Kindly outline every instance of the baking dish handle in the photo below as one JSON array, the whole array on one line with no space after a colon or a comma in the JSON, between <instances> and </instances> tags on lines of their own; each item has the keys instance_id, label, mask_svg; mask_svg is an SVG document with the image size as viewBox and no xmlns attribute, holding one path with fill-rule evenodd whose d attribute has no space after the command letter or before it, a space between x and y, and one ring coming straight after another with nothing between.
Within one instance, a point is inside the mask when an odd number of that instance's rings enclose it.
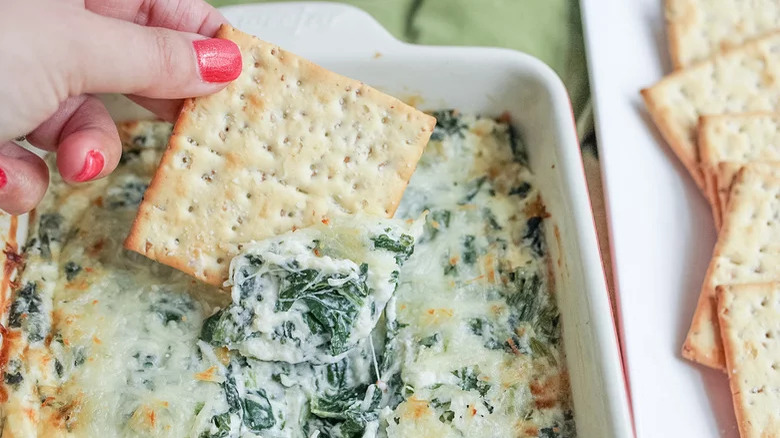
<instances>
[{"instance_id":1,"label":"baking dish handle","mask_svg":"<svg viewBox=\"0 0 780 438\"><path fill-rule=\"evenodd\" d=\"M401 44L371 16L358 8L342 4L325 2L295 2L231 6L219 9L235 27L273 43L278 44L293 52L302 50L311 51L313 46L319 47L324 52L336 52L354 55L364 54L372 55L391 46Z\"/></svg>"}]
</instances>

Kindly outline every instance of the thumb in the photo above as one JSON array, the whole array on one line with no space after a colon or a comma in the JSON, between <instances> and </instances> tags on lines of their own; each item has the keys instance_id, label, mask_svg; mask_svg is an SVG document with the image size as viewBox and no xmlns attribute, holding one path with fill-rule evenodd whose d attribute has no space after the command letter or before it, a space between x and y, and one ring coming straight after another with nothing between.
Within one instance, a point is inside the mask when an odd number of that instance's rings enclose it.
<instances>
[{"instance_id":1,"label":"thumb","mask_svg":"<svg viewBox=\"0 0 780 438\"><path fill-rule=\"evenodd\" d=\"M73 75L71 93L122 93L154 98L171 99L199 96L215 92L240 75L242 68L241 54L237 45L232 41L216 38L205 38L201 35L155 27L145 27L132 23L88 13L89 30L76 37L75 46L69 55L71 64L69 72Z\"/></svg>"}]
</instances>

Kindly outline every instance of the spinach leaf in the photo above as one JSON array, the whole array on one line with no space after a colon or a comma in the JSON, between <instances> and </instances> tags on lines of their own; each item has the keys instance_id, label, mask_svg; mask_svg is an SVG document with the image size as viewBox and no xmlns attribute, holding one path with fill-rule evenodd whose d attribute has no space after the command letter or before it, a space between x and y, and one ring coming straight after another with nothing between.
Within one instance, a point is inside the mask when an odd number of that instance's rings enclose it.
<instances>
[{"instance_id":1,"label":"spinach leaf","mask_svg":"<svg viewBox=\"0 0 780 438\"><path fill-rule=\"evenodd\" d=\"M487 177L483 176L479 178L468 182L469 187L466 194L458 203L458 205L464 205L470 203L476 197L487 180Z\"/></svg>"},{"instance_id":2,"label":"spinach leaf","mask_svg":"<svg viewBox=\"0 0 780 438\"><path fill-rule=\"evenodd\" d=\"M459 117L455 110L443 110L434 112L432 114L436 119L436 124L432 133L430 139L434 141L441 141L445 138L450 136L464 138L465 136L464 132L468 129L468 125Z\"/></svg>"},{"instance_id":3,"label":"spinach leaf","mask_svg":"<svg viewBox=\"0 0 780 438\"><path fill-rule=\"evenodd\" d=\"M527 245L529 245L533 253L538 257L544 256L545 250L545 244L543 226L543 219L537 216L527 219L526 228L523 238Z\"/></svg>"},{"instance_id":4,"label":"spinach leaf","mask_svg":"<svg viewBox=\"0 0 780 438\"><path fill-rule=\"evenodd\" d=\"M477 254L475 244L475 236L471 235L466 235L463 239L463 248L464 246L463 255L463 261L467 264L472 265L476 262L477 258Z\"/></svg>"},{"instance_id":5,"label":"spinach leaf","mask_svg":"<svg viewBox=\"0 0 780 438\"><path fill-rule=\"evenodd\" d=\"M353 324L365 297L370 293L366 281L368 266L363 264L357 279L351 277L347 274L335 274L323 276L319 271L312 269L307 269L299 271L289 271L280 278L279 293L279 299L277 303L277 311L288 311L296 301L303 303L307 309L303 316L311 331L316 334L324 334L329 335L329 350L331 354L338 355L345 352L351 348L348 342Z\"/></svg>"},{"instance_id":6,"label":"spinach leaf","mask_svg":"<svg viewBox=\"0 0 780 438\"><path fill-rule=\"evenodd\" d=\"M425 225L423 238L419 239L422 241L431 240L436 237L441 229L446 229L450 225L451 212L448 210L434 210L427 216Z\"/></svg>"},{"instance_id":7,"label":"spinach leaf","mask_svg":"<svg viewBox=\"0 0 780 438\"><path fill-rule=\"evenodd\" d=\"M251 321L251 317L238 319L237 321L232 311L233 305L228 308L220 310L205 320L201 328L200 339L214 346L229 346L243 340L247 337L242 328L248 326Z\"/></svg>"},{"instance_id":8,"label":"spinach leaf","mask_svg":"<svg viewBox=\"0 0 780 438\"><path fill-rule=\"evenodd\" d=\"M371 239L375 248L384 249L388 251L396 253L395 257L398 264L401 265L413 254L414 248L414 239L412 236L405 234L401 234L399 238L396 240L386 234L382 234Z\"/></svg>"},{"instance_id":9,"label":"spinach leaf","mask_svg":"<svg viewBox=\"0 0 780 438\"><path fill-rule=\"evenodd\" d=\"M195 310L195 305L190 295L183 293L176 293L166 292L165 294L155 299L150 306L150 311L157 315L162 321L164 325L173 322L180 322L184 321L187 314Z\"/></svg>"},{"instance_id":10,"label":"spinach leaf","mask_svg":"<svg viewBox=\"0 0 780 438\"><path fill-rule=\"evenodd\" d=\"M50 245L54 242L61 242L64 232L62 228L64 219L59 213L45 213L40 216L38 231L38 239L41 256L45 259L51 259L51 250Z\"/></svg>"},{"instance_id":11,"label":"spinach leaf","mask_svg":"<svg viewBox=\"0 0 780 438\"><path fill-rule=\"evenodd\" d=\"M247 394L243 401L243 422L249 430L258 433L264 429L272 428L276 422L271 405L264 390L259 389Z\"/></svg>"},{"instance_id":12,"label":"spinach leaf","mask_svg":"<svg viewBox=\"0 0 780 438\"><path fill-rule=\"evenodd\" d=\"M420 345L429 348L439 343L441 339L439 332L435 334L424 338L419 341Z\"/></svg>"},{"instance_id":13,"label":"spinach leaf","mask_svg":"<svg viewBox=\"0 0 780 438\"><path fill-rule=\"evenodd\" d=\"M217 432L213 433L205 432L201 434L200 438L224 438L229 436L231 431L231 414L228 412L213 416L210 422L217 428Z\"/></svg>"},{"instance_id":14,"label":"spinach leaf","mask_svg":"<svg viewBox=\"0 0 780 438\"><path fill-rule=\"evenodd\" d=\"M35 342L42 341L45 337L49 330L48 324L42 311L43 302L35 282L28 282L20 289L17 292L8 317L9 326L13 328L20 328L26 335L29 342Z\"/></svg>"},{"instance_id":15,"label":"spinach leaf","mask_svg":"<svg viewBox=\"0 0 780 438\"><path fill-rule=\"evenodd\" d=\"M481 396L485 396L491 385L484 381L478 379L479 373L479 368L475 366L476 367L464 367L458 370L452 371L452 374L456 376L460 380L459 385L462 390L477 390Z\"/></svg>"},{"instance_id":16,"label":"spinach leaf","mask_svg":"<svg viewBox=\"0 0 780 438\"><path fill-rule=\"evenodd\" d=\"M66 277L67 281L72 281L78 274L82 270L81 266L78 265L72 261L68 261L64 266L64 270Z\"/></svg>"},{"instance_id":17,"label":"spinach leaf","mask_svg":"<svg viewBox=\"0 0 780 438\"><path fill-rule=\"evenodd\" d=\"M21 373L22 369L22 363L17 359L12 359L7 363L3 378L4 382L9 385L16 386L24 380Z\"/></svg>"},{"instance_id":18,"label":"spinach leaf","mask_svg":"<svg viewBox=\"0 0 780 438\"><path fill-rule=\"evenodd\" d=\"M552 297L545 293L540 274L535 271L530 271L525 268L519 268L508 277L515 284L515 289L505 299L514 311L510 317L510 323L515 324L522 322L530 323L534 328L539 341L544 344L556 345L559 341L560 333L558 329L559 323L559 312Z\"/></svg>"},{"instance_id":19,"label":"spinach leaf","mask_svg":"<svg viewBox=\"0 0 780 438\"><path fill-rule=\"evenodd\" d=\"M528 156L527 147L520 133L510 124L508 124L507 134L509 138L510 146L515 161L528 168Z\"/></svg>"},{"instance_id":20,"label":"spinach leaf","mask_svg":"<svg viewBox=\"0 0 780 438\"><path fill-rule=\"evenodd\" d=\"M312 398L310 402L310 412L321 419L329 426L331 436L350 438L358 438L362 436L368 423L378 419L378 411L381 403L382 391L374 385L366 386L361 385L353 390L342 391L332 395L326 395ZM371 397L366 410L362 409L363 401L371 391Z\"/></svg>"},{"instance_id":21,"label":"spinach leaf","mask_svg":"<svg viewBox=\"0 0 780 438\"><path fill-rule=\"evenodd\" d=\"M148 186L145 182L139 181L128 181L120 186L109 187L107 191L106 204L109 209L124 208L129 207L133 208L138 206L143 199L144 194Z\"/></svg>"},{"instance_id":22,"label":"spinach leaf","mask_svg":"<svg viewBox=\"0 0 780 438\"><path fill-rule=\"evenodd\" d=\"M508 194L511 196L515 195L520 197L522 199L526 198L532 187L528 182L522 182L521 184L515 187L511 188Z\"/></svg>"}]
</instances>

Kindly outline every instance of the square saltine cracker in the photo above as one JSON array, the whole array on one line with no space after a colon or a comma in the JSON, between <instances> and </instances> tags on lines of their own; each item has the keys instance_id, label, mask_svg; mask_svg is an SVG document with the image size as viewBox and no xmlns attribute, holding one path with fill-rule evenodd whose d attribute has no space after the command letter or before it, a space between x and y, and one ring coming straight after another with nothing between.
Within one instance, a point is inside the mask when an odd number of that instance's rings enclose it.
<instances>
[{"instance_id":1,"label":"square saltine cracker","mask_svg":"<svg viewBox=\"0 0 780 438\"><path fill-rule=\"evenodd\" d=\"M780 2L772 0L665 0L665 15L670 53L675 69L683 68L704 60L721 51L733 48L773 30L780 29Z\"/></svg>"},{"instance_id":2,"label":"square saltine cracker","mask_svg":"<svg viewBox=\"0 0 780 438\"><path fill-rule=\"evenodd\" d=\"M224 25L216 36L237 42L243 57L242 75L217 94L186 100L160 165L145 196L125 244L127 248L192 275L208 283L220 286L227 278L229 262L244 242L262 239L333 218L356 213L386 217L392 217L435 125L435 119L358 81L341 76L267 42Z\"/></svg>"},{"instance_id":3,"label":"square saltine cracker","mask_svg":"<svg viewBox=\"0 0 780 438\"><path fill-rule=\"evenodd\" d=\"M780 194L780 180L776 166L754 163L745 166L739 172L733 187L730 200L708 270L706 274L692 322L683 347L683 356L691 360L713 368L725 369L725 362L716 313L716 286L768 282L780 280Z\"/></svg>"},{"instance_id":4,"label":"square saltine cracker","mask_svg":"<svg viewBox=\"0 0 780 438\"><path fill-rule=\"evenodd\" d=\"M780 437L780 283L718 286L718 314L734 408L740 432L741 438L765 438Z\"/></svg>"},{"instance_id":5,"label":"square saltine cracker","mask_svg":"<svg viewBox=\"0 0 780 438\"><path fill-rule=\"evenodd\" d=\"M740 47L714 56L708 60L685 69L674 72L649 88L641 91L650 115L665 139L701 189L705 190L704 177L699 166L700 162L697 144L697 127L700 116L716 114L730 114L759 111L780 111L780 31L766 37L752 41Z\"/></svg>"},{"instance_id":6,"label":"square saltine cracker","mask_svg":"<svg viewBox=\"0 0 780 438\"><path fill-rule=\"evenodd\" d=\"M703 116L698 123L698 141L701 166L706 182L708 196L712 204L716 224L720 224L725 210L729 192L736 174L743 165L753 162L780 162L780 113L748 113L746 114L735 114Z\"/></svg>"}]
</instances>

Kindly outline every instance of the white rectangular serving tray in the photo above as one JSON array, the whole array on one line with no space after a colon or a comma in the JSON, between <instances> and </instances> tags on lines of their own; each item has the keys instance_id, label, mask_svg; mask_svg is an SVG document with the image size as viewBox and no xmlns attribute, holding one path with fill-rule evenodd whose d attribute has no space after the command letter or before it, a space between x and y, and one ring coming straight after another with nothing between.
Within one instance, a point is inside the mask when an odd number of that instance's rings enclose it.
<instances>
[{"instance_id":1,"label":"white rectangular serving tray","mask_svg":"<svg viewBox=\"0 0 780 438\"><path fill-rule=\"evenodd\" d=\"M652 85L672 70L667 47L662 0L583 0L582 7L601 165L610 231L622 345L629 382L636 432L639 438L670 437L739 437L726 375L691 363L681 357L681 347L689 327L705 272L711 257L716 235L709 206L650 120L639 93L639 89Z\"/></svg>"},{"instance_id":2,"label":"white rectangular serving tray","mask_svg":"<svg viewBox=\"0 0 780 438\"><path fill-rule=\"evenodd\" d=\"M396 40L371 17L359 9L335 3L279 3L228 7L221 10L228 20L236 27L312 60L329 69L360 80L400 98L413 96L421 110L452 108L465 112L497 116L508 110L528 146L531 164L554 225L547 228L547 239L556 273L556 292L562 317L563 339L572 388L577 431L580 437L630 437L632 429L622 365L602 267L570 105L564 86L552 70L536 59L525 54L501 49L410 46ZM123 98L107 97L106 101L116 120L146 115Z\"/></svg>"}]
</instances>

